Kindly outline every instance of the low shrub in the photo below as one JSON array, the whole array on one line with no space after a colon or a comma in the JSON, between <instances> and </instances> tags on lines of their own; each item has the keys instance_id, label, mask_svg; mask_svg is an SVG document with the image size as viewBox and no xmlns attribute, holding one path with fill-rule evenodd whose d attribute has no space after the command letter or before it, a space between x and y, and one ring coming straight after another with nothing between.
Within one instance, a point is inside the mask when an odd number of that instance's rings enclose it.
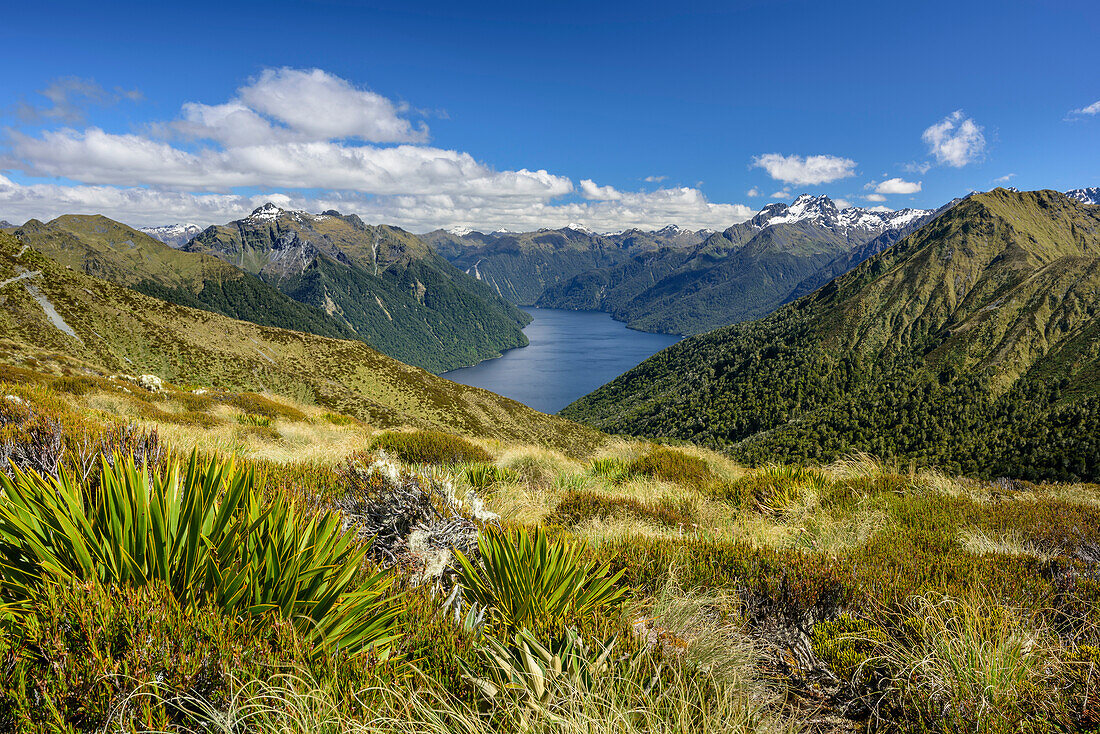
<instances>
[{"instance_id":1,"label":"low shrub","mask_svg":"<svg viewBox=\"0 0 1100 734\"><path fill-rule=\"evenodd\" d=\"M507 631L514 632L524 628L535 631L562 631L565 626L623 601L626 589L618 585L622 572L609 575L609 563L601 565L587 557L586 548L561 539L551 539L544 529L537 527L532 531L522 528L510 532L488 528L478 535L479 559L472 561L466 555L456 551L460 579L466 600L484 606Z\"/></svg>"},{"instance_id":2,"label":"low shrub","mask_svg":"<svg viewBox=\"0 0 1100 734\"><path fill-rule=\"evenodd\" d=\"M808 492L816 493L820 500L820 494L827 490L831 482L830 476L818 469L789 465L763 467L739 480L739 492L744 496L751 496L758 510L771 514L782 514L806 499Z\"/></svg>"},{"instance_id":3,"label":"low shrub","mask_svg":"<svg viewBox=\"0 0 1100 734\"><path fill-rule=\"evenodd\" d=\"M628 472L632 475L648 476L665 481L692 487L701 487L714 479L713 472L704 460L681 451L663 446L658 446L651 449L641 456L634 459L627 465Z\"/></svg>"},{"instance_id":4,"label":"low shrub","mask_svg":"<svg viewBox=\"0 0 1100 734\"><path fill-rule=\"evenodd\" d=\"M201 461L194 452L185 467L173 461L165 472L139 470L131 457L104 458L96 482L83 482L63 467L56 478L16 471L12 479L0 474L0 545L2 593L7 601L19 606L34 606L43 586L91 579L113 589L163 582L182 605L193 607L210 602L224 613L251 616L276 614L292 621L320 656L338 648L354 653L386 646L393 638L394 611L384 595L391 581L386 573L363 574L361 567L368 549L358 546L353 533L343 531L339 516L331 513L314 518L300 511L289 497L275 497L263 505L251 472L238 472L231 462Z\"/></svg>"},{"instance_id":5,"label":"low shrub","mask_svg":"<svg viewBox=\"0 0 1100 734\"><path fill-rule=\"evenodd\" d=\"M489 463L478 462L462 466L459 473L473 488L480 490L486 490L497 485L507 483L514 483L520 481L521 475L517 472L510 469L499 467Z\"/></svg>"},{"instance_id":6,"label":"low shrub","mask_svg":"<svg viewBox=\"0 0 1100 734\"><path fill-rule=\"evenodd\" d=\"M592 463L591 468L592 474L601 477L614 484L622 483L633 476L629 463L621 459L609 457L595 459Z\"/></svg>"},{"instance_id":7,"label":"low shrub","mask_svg":"<svg viewBox=\"0 0 1100 734\"><path fill-rule=\"evenodd\" d=\"M437 431L426 430L408 432L386 432L374 436L369 443L369 450L382 450L408 464L426 464L443 465L480 462L487 463L492 461L492 456L484 449L463 438Z\"/></svg>"},{"instance_id":8,"label":"low shrub","mask_svg":"<svg viewBox=\"0 0 1100 734\"><path fill-rule=\"evenodd\" d=\"M256 393L240 393L221 397L223 402L237 408L248 414L253 414L275 419L281 419L293 422L301 422L307 420L306 414L294 407L288 406Z\"/></svg>"},{"instance_id":9,"label":"low shrub","mask_svg":"<svg viewBox=\"0 0 1100 734\"><path fill-rule=\"evenodd\" d=\"M698 514L695 505L689 500L678 500L666 497L652 502L644 502L634 498L614 497L583 490L572 490L566 492L550 516L550 521L567 526L573 526L590 519L604 520L616 516L628 515L643 520L671 527L689 527L697 522Z\"/></svg>"},{"instance_id":10,"label":"low shrub","mask_svg":"<svg viewBox=\"0 0 1100 734\"><path fill-rule=\"evenodd\" d=\"M70 394L80 396L87 394L95 390L102 389L104 381L100 379L89 376L66 376L56 379L51 383L51 387L56 391Z\"/></svg>"}]
</instances>

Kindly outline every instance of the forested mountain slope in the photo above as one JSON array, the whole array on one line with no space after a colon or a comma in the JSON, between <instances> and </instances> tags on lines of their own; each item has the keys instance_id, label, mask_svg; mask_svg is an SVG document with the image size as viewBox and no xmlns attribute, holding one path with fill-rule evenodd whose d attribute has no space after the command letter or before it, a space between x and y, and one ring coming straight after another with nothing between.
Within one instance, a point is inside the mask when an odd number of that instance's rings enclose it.
<instances>
[{"instance_id":1,"label":"forested mountain slope","mask_svg":"<svg viewBox=\"0 0 1100 734\"><path fill-rule=\"evenodd\" d=\"M1100 479L1100 209L1052 191L1019 193L1001 189L970 197L900 242L822 288L761 320L728 327L682 341L565 409L562 413L611 431L691 440L717 446L751 462L828 460L856 449L977 474Z\"/></svg>"},{"instance_id":2,"label":"forested mountain slope","mask_svg":"<svg viewBox=\"0 0 1100 734\"><path fill-rule=\"evenodd\" d=\"M263 325L292 329L335 338L356 338L356 333L341 322L327 316L323 311L295 301L259 279L214 257L180 252L140 231L100 215L65 215L45 223L32 219L13 232L19 240L52 259L75 270L175 303Z\"/></svg>"},{"instance_id":3,"label":"forested mountain slope","mask_svg":"<svg viewBox=\"0 0 1100 734\"><path fill-rule=\"evenodd\" d=\"M256 275L295 300L316 307L344 323L370 345L405 362L438 372L474 363L528 343L521 330L530 318L487 286L448 263L425 242L397 227L365 225L357 216L330 211L318 215L281 209L269 203L243 219L207 229L182 248L188 252L210 254Z\"/></svg>"}]
</instances>

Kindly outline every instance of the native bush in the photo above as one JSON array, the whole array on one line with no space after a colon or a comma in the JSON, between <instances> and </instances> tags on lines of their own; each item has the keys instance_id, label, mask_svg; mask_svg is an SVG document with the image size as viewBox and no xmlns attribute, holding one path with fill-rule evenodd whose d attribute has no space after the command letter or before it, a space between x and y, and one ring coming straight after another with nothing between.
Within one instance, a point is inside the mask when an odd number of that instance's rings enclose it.
<instances>
[{"instance_id":1,"label":"native bush","mask_svg":"<svg viewBox=\"0 0 1100 734\"><path fill-rule=\"evenodd\" d=\"M382 450L408 464L430 464L441 465L492 461L491 455L482 448L465 439L438 431L422 430L409 432L387 432L376 435L370 441L369 450Z\"/></svg>"},{"instance_id":2,"label":"native bush","mask_svg":"<svg viewBox=\"0 0 1100 734\"><path fill-rule=\"evenodd\" d=\"M163 473L136 468L132 457L103 458L97 482L82 482L63 467L56 478L17 470L12 478L0 475L0 558L0 575L6 600L20 607L32 606L45 585L92 581L111 589L164 583L180 603L191 608L208 601L226 614L259 615L274 613L293 622L314 645L316 655L343 648L353 653L387 645L394 637L395 612L384 596L391 580L385 572L360 573L367 550L342 529L338 515L329 513L314 517L302 512L289 497L275 497L263 504L252 472L238 472L231 461L202 460L193 452L185 467L173 461Z\"/></svg>"},{"instance_id":3,"label":"native bush","mask_svg":"<svg viewBox=\"0 0 1100 734\"><path fill-rule=\"evenodd\" d=\"M479 560L472 561L460 552L456 552L460 578L467 601L486 606L505 628L514 632L522 628L538 631L563 629L566 624L622 602L626 590L618 585L622 572L608 576L608 564L600 565L585 556L585 548L562 539L551 539L545 530L538 527L531 531L521 527L511 533L490 528L482 531L478 538Z\"/></svg>"},{"instance_id":4,"label":"native bush","mask_svg":"<svg viewBox=\"0 0 1100 734\"><path fill-rule=\"evenodd\" d=\"M686 499L678 500L666 497L654 501L646 502L630 497L615 497L584 490L568 490L550 516L550 521L567 526L574 526L590 519L604 520L617 516L627 516L671 527L689 527L697 522L698 513L694 503Z\"/></svg>"},{"instance_id":5,"label":"native bush","mask_svg":"<svg viewBox=\"0 0 1100 734\"><path fill-rule=\"evenodd\" d=\"M704 460L681 451L662 446L652 448L642 455L632 460L627 466L627 471L632 475L648 476L669 482L695 487L702 486L713 479L713 472Z\"/></svg>"}]
</instances>

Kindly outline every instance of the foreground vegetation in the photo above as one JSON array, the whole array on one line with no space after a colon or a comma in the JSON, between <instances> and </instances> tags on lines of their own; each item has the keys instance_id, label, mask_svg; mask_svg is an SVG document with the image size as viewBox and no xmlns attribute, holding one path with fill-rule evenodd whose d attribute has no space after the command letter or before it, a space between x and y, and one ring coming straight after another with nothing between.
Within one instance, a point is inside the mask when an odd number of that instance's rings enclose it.
<instances>
[{"instance_id":1,"label":"foreground vegetation","mask_svg":"<svg viewBox=\"0 0 1100 734\"><path fill-rule=\"evenodd\" d=\"M325 408L265 394L194 394L169 386L157 394L103 380L9 371L0 386L0 455L8 469L0 483L0 657L0 729L9 731L430 732L778 732L782 731L987 732L1093 731L1099 728L1100 602L1100 486L961 479L856 455L820 468L772 464L748 470L709 450L622 440L575 452L427 431L385 431Z\"/></svg>"}]
</instances>

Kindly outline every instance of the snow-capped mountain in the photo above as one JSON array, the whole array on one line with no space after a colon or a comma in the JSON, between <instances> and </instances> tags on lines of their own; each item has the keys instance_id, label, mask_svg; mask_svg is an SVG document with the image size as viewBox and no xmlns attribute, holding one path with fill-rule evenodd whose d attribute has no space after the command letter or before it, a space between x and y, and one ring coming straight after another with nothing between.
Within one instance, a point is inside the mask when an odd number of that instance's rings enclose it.
<instances>
[{"instance_id":1,"label":"snow-capped mountain","mask_svg":"<svg viewBox=\"0 0 1100 734\"><path fill-rule=\"evenodd\" d=\"M1094 205L1100 205L1100 187L1088 187L1075 189L1065 192L1067 197L1074 199L1082 203Z\"/></svg>"},{"instance_id":2,"label":"snow-capped mountain","mask_svg":"<svg viewBox=\"0 0 1100 734\"><path fill-rule=\"evenodd\" d=\"M845 232L855 230L861 233L877 233L904 228L913 222L929 215L933 211L909 208L893 211L882 208L870 208L852 207L841 209L826 195L815 196L803 193L789 206L782 203L773 203L766 206L749 221L752 225L761 229L770 226L807 221L835 230Z\"/></svg>"},{"instance_id":3,"label":"snow-capped mountain","mask_svg":"<svg viewBox=\"0 0 1100 734\"><path fill-rule=\"evenodd\" d=\"M180 248L201 232L202 228L194 224L186 224L178 223L168 225L140 228L140 231L174 248Z\"/></svg>"}]
</instances>

